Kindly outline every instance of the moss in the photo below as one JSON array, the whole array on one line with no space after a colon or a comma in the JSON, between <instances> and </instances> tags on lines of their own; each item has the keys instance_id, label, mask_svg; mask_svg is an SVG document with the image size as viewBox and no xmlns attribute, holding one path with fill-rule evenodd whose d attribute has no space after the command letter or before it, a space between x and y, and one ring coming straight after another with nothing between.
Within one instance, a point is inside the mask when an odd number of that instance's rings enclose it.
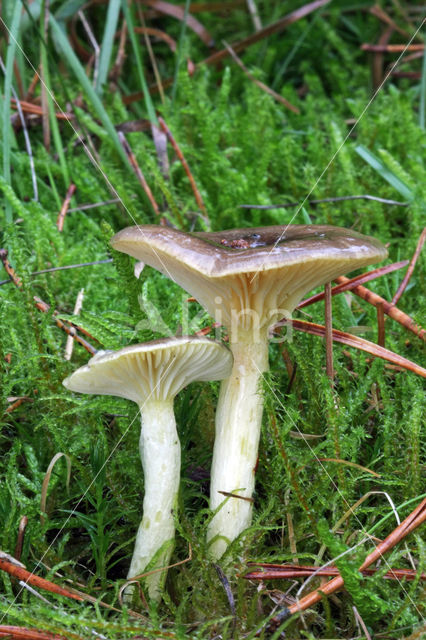
<instances>
[{"instance_id":1,"label":"moss","mask_svg":"<svg viewBox=\"0 0 426 640\"><path fill-rule=\"evenodd\" d=\"M67 213L62 234L56 229L57 212L65 196L61 169L54 153L45 151L40 123L30 130L40 202L32 202L32 173L22 133L17 130L11 185L1 181L0 237L23 284L20 290L9 284L0 287L0 353L1 393L0 442L0 548L13 554L20 520L25 513L29 520L21 560L39 573L35 558L45 558L53 581L55 567L72 580L87 582L90 594L116 606L140 516L143 488L138 455L135 407L115 398L74 396L63 389L61 380L90 356L76 344L71 363L62 359L66 336L56 327L53 311L83 327L96 348L112 348L181 330L189 316L195 329L212 322L178 287L147 267L136 281L130 258L113 254L107 243L112 232L127 225L158 222L137 179L111 146L96 112L83 104L75 122L87 144L95 146L98 165L90 160L69 124L59 123L68 171L77 187L71 207L104 202L119 195L121 203ZM248 560L315 563L324 544L323 561L358 543L365 532L385 537L393 527L388 498L399 508L401 519L414 507L424 484L425 449L421 378L388 368L382 360L369 361L366 354L334 345L335 392L324 374L324 345L320 339L295 332L291 341L271 347L271 375L265 379L266 406L257 476L254 523L247 536L235 543L226 576L236 600L236 632L225 585L209 561L204 537L209 517L207 495L217 385L191 386L176 401L177 421L184 447L175 562L183 562L169 571L166 602L150 608L143 623L122 615L59 599L57 609L38 601L33 594L20 592L3 571L0 611L11 623L30 627L35 619L45 630L88 638L94 632L110 637L163 637L166 629L171 638L252 637L274 608L274 599L292 586L289 582L271 582L272 593L238 577ZM241 54L252 73L294 102L301 114L293 114L253 85L229 59L221 68L201 66L192 78L181 68L176 100L156 103L185 156L207 209L208 218L201 216L186 173L169 145L170 180L159 173L154 145L148 131L126 133L163 216L177 228L201 230L311 221L353 227L389 243L389 262L411 258L423 226L426 203L423 154L426 134L418 125L418 87L396 82L385 86L363 115L371 95L369 65L358 44L379 37L377 19L363 11L344 12L338 7L311 24L304 20ZM367 550L363 545L340 564L348 590L306 616L307 630L298 619L284 624L291 638L352 637L358 633L351 605L355 605L372 633L387 633L397 638L412 632L421 620L420 582L397 584L379 575L362 580L356 570ZM414 193L407 208L361 200L269 210L242 208L241 204L266 205L359 194L402 200L400 193L354 150L360 144L372 152ZM373 341L376 336L376 310L351 294L333 299L334 327L362 332ZM227 21L206 13L199 16L218 40L235 41L252 30L249 14L237 7ZM421 364L425 360L420 341L392 320L386 320L386 346ZM399 306L419 322L425 315L425 297L420 294L425 261L421 256ZM74 77L56 64L53 43L49 43L52 88L61 106L80 95ZM126 105L119 90L104 97L110 120L119 125L146 116L143 106ZM72 482L67 491L65 465L55 465L49 484L45 525L40 523L40 498L44 475L54 454L65 452L72 460ZM403 276L401 270L369 283L370 289L391 300ZM106 259L112 255L115 262L34 276L30 274L42 269ZM258 2L265 24L282 16L282 2ZM188 33L187 51L197 61L207 52L194 33ZM163 78L173 74L174 62L164 46L158 61ZM425 551L420 537L409 538L411 555L424 567ZM131 91L139 91L136 72L126 60L122 77ZM328 532L356 501L369 495L334 534ZM35 48L35 26L30 22L23 34L23 45ZM408 566L400 546L388 559L391 566ZM311 321L323 323L322 304L306 308ZM77 293L85 288L83 311L78 318L72 315ZM296 370L291 386L282 353L284 347ZM34 307L33 295L52 305L50 313L43 314ZM180 26L164 18L165 28L178 39ZM93 27L101 42L103 18L99 13ZM13 224L5 225L5 205L12 208ZM14 398L25 398L13 411L5 412ZM151 310L156 309L163 323L153 326ZM350 137L350 118L360 118ZM301 5L289 2L287 12Z\"/></svg>"}]
</instances>

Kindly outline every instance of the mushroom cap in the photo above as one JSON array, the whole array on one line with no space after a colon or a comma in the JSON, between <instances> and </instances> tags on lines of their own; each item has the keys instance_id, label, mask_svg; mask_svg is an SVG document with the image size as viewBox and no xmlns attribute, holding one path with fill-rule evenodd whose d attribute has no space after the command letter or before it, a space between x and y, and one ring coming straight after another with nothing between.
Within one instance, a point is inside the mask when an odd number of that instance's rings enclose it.
<instances>
[{"instance_id":1,"label":"mushroom cap","mask_svg":"<svg viewBox=\"0 0 426 640\"><path fill-rule=\"evenodd\" d=\"M327 225L288 225L209 232L188 233L157 225L144 225L124 229L113 237L111 243L114 248L129 254L157 269L172 279L197 298L210 314L229 326L232 308L239 313L251 309L270 324L282 317L284 310L291 313L303 296L312 289L350 271L384 259L387 255L386 249L378 240L351 230ZM242 322L250 323L250 319L242 318ZM219 297L223 300L219 303L214 297Z\"/></svg>"},{"instance_id":2,"label":"mushroom cap","mask_svg":"<svg viewBox=\"0 0 426 640\"><path fill-rule=\"evenodd\" d=\"M172 398L191 382L198 381L220 380L229 376L232 368L232 354L225 345L203 337L185 336L155 340L147 343L128 346L116 351L100 351L84 366L80 368L63 381L64 386L70 390L82 393L112 395L130 399L141 405L147 401L160 401Z\"/></svg>"}]
</instances>

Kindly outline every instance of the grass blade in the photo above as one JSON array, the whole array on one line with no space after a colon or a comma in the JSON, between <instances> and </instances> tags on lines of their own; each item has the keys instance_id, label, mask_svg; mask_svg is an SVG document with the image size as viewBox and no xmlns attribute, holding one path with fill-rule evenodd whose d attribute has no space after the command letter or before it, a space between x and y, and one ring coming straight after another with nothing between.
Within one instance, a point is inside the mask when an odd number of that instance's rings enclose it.
<instances>
[{"instance_id":1,"label":"grass blade","mask_svg":"<svg viewBox=\"0 0 426 640\"><path fill-rule=\"evenodd\" d=\"M136 38L132 13L127 4L127 0L122 0L122 7L127 24L134 54L136 61L138 73L143 93L149 120L150 120L151 124L157 124L157 120L153 104L145 78L143 68L139 45Z\"/></svg>"},{"instance_id":2,"label":"grass blade","mask_svg":"<svg viewBox=\"0 0 426 640\"><path fill-rule=\"evenodd\" d=\"M52 133L54 145L57 153L62 173L65 188L67 188L70 182L70 177L66 160L58 123L55 112L55 106L53 102L53 94L51 88L48 54L46 45L47 37L47 28L45 14L48 9L45 0L42 0L42 9L40 15L40 33L45 35L41 42L40 58L42 67L41 72L43 93L44 91L47 105L48 115L48 125L50 122L50 129Z\"/></svg>"},{"instance_id":3,"label":"grass blade","mask_svg":"<svg viewBox=\"0 0 426 640\"><path fill-rule=\"evenodd\" d=\"M422 70L421 74L420 91L419 117L419 124L420 128L425 129L426 109L426 37L425 39L425 49L423 55Z\"/></svg>"},{"instance_id":4,"label":"grass blade","mask_svg":"<svg viewBox=\"0 0 426 640\"><path fill-rule=\"evenodd\" d=\"M22 2L18 0L15 5L10 24L9 39L9 43L7 49L4 91L2 132L3 146L3 175L6 181L10 183L11 176L10 165L10 152L14 136L10 121L10 109L12 90L13 64L15 56L17 41L19 34L20 21L22 10ZM12 223L12 211L11 207L8 203L5 208L5 219L7 224Z\"/></svg>"},{"instance_id":5,"label":"grass blade","mask_svg":"<svg viewBox=\"0 0 426 640\"><path fill-rule=\"evenodd\" d=\"M177 89L179 69L180 67L182 55L187 23L191 0L186 0L184 10L184 18L181 25L177 55L172 90L172 106L174 103Z\"/></svg>"},{"instance_id":6,"label":"grass blade","mask_svg":"<svg viewBox=\"0 0 426 640\"><path fill-rule=\"evenodd\" d=\"M106 82L114 41L114 37L117 27L121 3L120 0L110 0L108 7L100 54L98 75L96 81L95 90L98 95L102 95L103 86Z\"/></svg>"},{"instance_id":7,"label":"grass blade","mask_svg":"<svg viewBox=\"0 0 426 640\"><path fill-rule=\"evenodd\" d=\"M384 179L405 198L408 200L413 200L414 195L411 189L385 165L381 159L380 159L368 149L362 145L355 146L355 151Z\"/></svg>"},{"instance_id":8,"label":"grass blade","mask_svg":"<svg viewBox=\"0 0 426 640\"><path fill-rule=\"evenodd\" d=\"M92 86L87 76L83 67L74 52L65 34L54 17L50 15L49 20L52 31L58 45L62 51L66 61L80 83L84 91L89 102L91 103L103 125L111 138L118 153L127 166L128 161L126 156L119 141L117 133L99 97Z\"/></svg>"}]
</instances>

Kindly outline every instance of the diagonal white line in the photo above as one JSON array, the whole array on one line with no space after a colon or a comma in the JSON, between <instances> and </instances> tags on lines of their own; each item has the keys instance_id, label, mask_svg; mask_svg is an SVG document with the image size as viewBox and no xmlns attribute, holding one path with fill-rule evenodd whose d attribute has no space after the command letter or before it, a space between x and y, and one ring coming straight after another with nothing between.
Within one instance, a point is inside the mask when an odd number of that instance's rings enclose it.
<instances>
[{"instance_id":1,"label":"diagonal white line","mask_svg":"<svg viewBox=\"0 0 426 640\"><path fill-rule=\"evenodd\" d=\"M299 434L322 469L322 470L329 479L331 483L348 509L351 509L351 505L347 501L322 462L318 457L314 451L308 440L301 431L276 393L263 373L259 368L253 359L252 362L257 370L262 380L266 385L279 405L284 411L295 429ZM423 621L422 614L414 601L404 587L404 584L397 578L399 585ZM352 514L359 524L361 530L367 537L355 546L356 546L371 539L361 520L358 517L355 511L352 511ZM381 555L383 561L389 569L392 569L385 556ZM348 549L345 553L350 552Z\"/></svg>"},{"instance_id":2,"label":"diagonal white line","mask_svg":"<svg viewBox=\"0 0 426 640\"><path fill-rule=\"evenodd\" d=\"M143 229L136 221L127 207L120 197L118 193L106 174L79 133L73 125L71 121L65 118L65 122L69 125L75 135L82 146L86 154L93 165L99 172L102 176L109 189L119 201L137 228L140 234L145 237ZM47 92L60 113L66 116L66 114L56 99L54 94L46 84L31 61L26 54L20 44L13 35L1 16L0 17L0 22L14 41L27 62L38 78L40 82ZM167 274L170 280L175 281L155 248L151 246L152 251L156 256Z\"/></svg>"},{"instance_id":3,"label":"diagonal white line","mask_svg":"<svg viewBox=\"0 0 426 640\"><path fill-rule=\"evenodd\" d=\"M327 164L306 195L302 202L297 208L292 217L274 244L265 260L276 247L283 238L288 228L299 213L337 156L371 105L406 52L408 48L423 26L426 22L426 18L424 18L407 43L395 62L388 71L368 102L343 140L337 149L333 154ZM252 282L259 272L264 267L259 267L250 282Z\"/></svg>"},{"instance_id":4,"label":"diagonal white line","mask_svg":"<svg viewBox=\"0 0 426 640\"><path fill-rule=\"evenodd\" d=\"M171 360L160 377L157 383L143 403L126 429L113 448L102 466L98 472L94 477L61 527L30 574L34 575L48 553L66 526L71 519L100 474L108 463L134 423L138 416L142 414L143 409L157 389L175 361ZM28 583L28 578L24 583L20 590L16 593L15 597L0 619L0 625L5 618L7 614L15 603L25 587Z\"/></svg>"}]
</instances>

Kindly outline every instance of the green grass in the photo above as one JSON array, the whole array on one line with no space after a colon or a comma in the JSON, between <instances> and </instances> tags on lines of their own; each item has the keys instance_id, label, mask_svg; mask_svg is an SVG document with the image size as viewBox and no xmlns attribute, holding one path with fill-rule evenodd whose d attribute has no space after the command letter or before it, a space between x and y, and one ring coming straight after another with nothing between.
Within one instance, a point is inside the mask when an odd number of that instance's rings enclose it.
<instances>
[{"instance_id":1,"label":"green grass","mask_svg":"<svg viewBox=\"0 0 426 640\"><path fill-rule=\"evenodd\" d=\"M362 42L377 42L382 29L378 20L357 6L346 12L340 2L241 53L250 71L301 109L297 116L260 91L229 61L218 68L201 67L192 78L186 73L186 55L196 62L209 53L188 25L163 17L157 25L178 41L181 57L174 101L170 84L164 105L156 95L126 106L122 98L154 82L142 39L129 41L118 88L106 80L119 46L109 35L123 24L115 3L85 11L102 49L97 86L82 51L91 51L77 18L78 51L63 34L66 16L75 14L82 3L52 2L49 37L45 50L39 36L39 16L22 16L18 41L36 68L41 60L50 66L46 79L55 102L49 113L75 106L72 124L59 120L54 147L46 152L40 118L28 123L40 200L34 203L31 170L22 129L9 127L11 86L18 90L12 62L17 55L23 86L28 87L34 72L18 50L1 45L7 71L1 88L2 112L0 246L8 249L11 262L24 286L0 285L0 363L2 410L0 421L0 550L14 555L21 516L28 518L21 559L28 569L65 586L55 571L75 583L85 583L87 593L119 608L118 591L124 581L141 512L143 485L138 449L139 428L135 405L118 398L74 395L63 389L62 380L90 357L76 344L71 363L63 359L66 335L56 327L52 314L41 314L34 306L33 295L43 299L64 318L71 318L78 290L85 288L83 311L76 322L92 334L96 348L114 349L163 334L150 323L149 309L159 309L165 325L176 333L182 324L182 290L148 267L138 282L133 276L133 260L113 254L114 263L32 276L36 270L109 258L111 233L131 224L159 223L120 146L115 127L141 118L154 121L156 109L163 116L184 153L207 208L208 219L201 216L185 172L169 147L170 177L160 174L154 143L148 130L125 133L165 218L180 229L198 230L307 222L353 227L390 245L388 262L411 258L426 218L424 99L424 77L396 79L385 85L342 147L350 126L347 121L360 115L372 94L368 57L358 49ZM218 384L192 385L177 397L175 407L182 447L182 476L174 562L192 559L169 571L165 601L141 610L144 620L42 592L45 603L0 572L0 623L33 627L70 637L90 638L93 631L108 638L154 637L193 638L252 638L273 611L275 595L297 591L289 581L265 583L267 590L240 578L248 560L321 564L354 547L338 562L348 589L284 624L286 638L362 638L352 609L355 605L372 637L409 638L425 616L421 581L397 583L377 575L362 580L356 570L372 547L369 543L355 547L367 534L385 538L397 524L389 497L402 520L420 501L424 491L425 448L423 380L410 372L397 372L362 353L335 345L336 395L331 392L325 372L325 348L320 339L297 332L285 347L297 369L291 390L280 344L270 346L271 371L264 383L266 405L257 474L253 527L229 551L222 564L236 602L235 627L226 593L208 556L205 539L208 517L208 482L196 471L210 469ZM334 327L364 331L366 339L377 340L375 309L357 297L341 295L333 299ZM224 19L207 12L196 14L220 45L222 40L233 43L253 32L250 17L242 5ZM315 185L310 198L365 194L409 202L406 208L363 200L313 206L306 202L302 211L284 208L265 210L240 208L239 204L276 204L303 200ZM423 343L392 320L386 320L386 347L425 366ZM421 256L399 306L421 324L425 311L424 260ZM121 204L67 213L62 234L56 229L56 219L70 180L77 186L72 206L121 198ZM164 43L152 41L162 79L172 78L178 62ZM71 483L67 489L67 465L60 459L51 472L43 524L40 507L43 479L53 457L60 451L71 458ZM390 301L404 275L399 270L367 285ZM419 572L425 571L425 548L420 531L406 540ZM265 26L283 15L282 2L257 2ZM410 567L406 547L399 545L385 558L391 567ZM204 327L212 321L192 302L189 313ZM333 534L333 527L354 503L371 493ZM306 309L313 322L324 322L321 303ZM8 9L4 18L17 35L19 17ZM11 413L3 413L15 397L29 398ZM394 13L399 25L413 31L399 13ZM288 13L302 3L285 3ZM336 158L317 182L336 150ZM411 67L422 72L421 59ZM280 630L262 636L279 638ZM301 440L298 432L316 437Z\"/></svg>"}]
</instances>

